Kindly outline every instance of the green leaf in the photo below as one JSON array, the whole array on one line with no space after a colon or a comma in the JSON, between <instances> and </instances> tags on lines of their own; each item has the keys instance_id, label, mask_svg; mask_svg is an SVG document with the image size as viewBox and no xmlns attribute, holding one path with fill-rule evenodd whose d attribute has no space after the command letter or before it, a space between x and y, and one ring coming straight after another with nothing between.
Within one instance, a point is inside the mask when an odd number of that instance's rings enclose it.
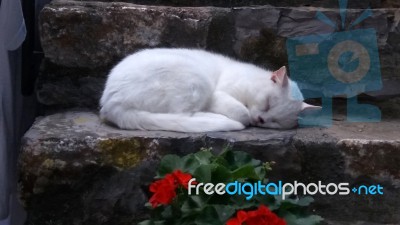
<instances>
[{"instance_id":1,"label":"green leaf","mask_svg":"<svg viewBox=\"0 0 400 225\"><path fill-rule=\"evenodd\" d=\"M144 220L146 221L143 221L137 224L140 225L154 225L153 221L149 220Z\"/></svg>"},{"instance_id":2,"label":"green leaf","mask_svg":"<svg viewBox=\"0 0 400 225\"><path fill-rule=\"evenodd\" d=\"M230 169L235 169L240 165L237 165L236 160L236 155L235 153L231 151L227 151L226 153L225 151L224 157L228 164L229 166L230 164Z\"/></svg>"},{"instance_id":3,"label":"green leaf","mask_svg":"<svg viewBox=\"0 0 400 225\"><path fill-rule=\"evenodd\" d=\"M199 161L195 158L194 154L190 154L185 156L182 158L182 169L183 171L188 173L193 174L196 169L201 165Z\"/></svg>"},{"instance_id":4,"label":"green leaf","mask_svg":"<svg viewBox=\"0 0 400 225\"><path fill-rule=\"evenodd\" d=\"M212 157L213 159L213 154L209 151L200 151L194 154L194 158L202 165L205 165L210 164Z\"/></svg>"},{"instance_id":5,"label":"green leaf","mask_svg":"<svg viewBox=\"0 0 400 225\"><path fill-rule=\"evenodd\" d=\"M231 173L226 167L219 165L215 165L215 166L212 172L212 183L216 184L219 183L226 183L231 182L233 181Z\"/></svg>"},{"instance_id":6,"label":"green leaf","mask_svg":"<svg viewBox=\"0 0 400 225\"><path fill-rule=\"evenodd\" d=\"M213 206L206 206L199 214L196 218L194 222L197 225L223 225L223 221L218 220L219 216L216 210Z\"/></svg>"},{"instance_id":7,"label":"green leaf","mask_svg":"<svg viewBox=\"0 0 400 225\"><path fill-rule=\"evenodd\" d=\"M243 166L242 166L232 172L232 176L234 180L245 179L252 179L259 180L259 178L255 171L254 167L252 165L248 164Z\"/></svg>"},{"instance_id":8,"label":"green leaf","mask_svg":"<svg viewBox=\"0 0 400 225\"><path fill-rule=\"evenodd\" d=\"M260 194L258 194L254 196L254 202L255 200L258 204L262 204L268 206L272 211L278 208L279 208L279 206L275 200L274 196L268 195L269 194L264 195Z\"/></svg>"},{"instance_id":9,"label":"green leaf","mask_svg":"<svg viewBox=\"0 0 400 225\"><path fill-rule=\"evenodd\" d=\"M181 158L175 155L167 155L162 158L162 159L159 166L158 175L160 177L164 177L166 174L171 173L175 170L180 169L182 169L182 163Z\"/></svg>"},{"instance_id":10,"label":"green leaf","mask_svg":"<svg viewBox=\"0 0 400 225\"><path fill-rule=\"evenodd\" d=\"M181 208L180 208L184 216L200 210L204 205L204 201L201 196L197 196L191 195L192 196L188 196L187 200L182 204Z\"/></svg>"},{"instance_id":11,"label":"green leaf","mask_svg":"<svg viewBox=\"0 0 400 225\"><path fill-rule=\"evenodd\" d=\"M185 217L177 219L177 220L173 222L175 223L170 223L170 225L193 225L195 224L194 221L196 217L196 215L193 216Z\"/></svg>"},{"instance_id":12,"label":"green leaf","mask_svg":"<svg viewBox=\"0 0 400 225\"><path fill-rule=\"evenodd\" d=\"M290 203L294 205L305 207L305 206L309 206L314 200L311 196L307 196L305 197L304 197L296 199L286 199L281 202L284 203Z\"/></svg>"},{"instance_id":13,"label":"green leaf","mask_svg":"<svg viewBox=\"0 0 400 225\"><path fill-rule=\"evenodd\" d=\"M167 205L161 213L162 217L165 218L169 218L173 217L173 210L171 206L172 205Z\"/></svg>"},{"instance_id":14,"label":"green leaf","mask_svg":"<svg viewBox=\"0 0 400 225\"><path fill-rule=\"evenodd\" d=\"M194 177L196 178L197 182L208 183L212 182L211 181L211 169L212 165L201 165L194 171L193 176Z\"/></svg>"},{"instance_id":15,"label":"green leaf","mask_svg":"<svg viewBox=\"0 0 400 225\"><path fill-rule=\"evenodd\" d=\"M306 197L294 199L287 199L279 201L277 201L277 205L279 205L279 209L282 211L289 211L293 212L301 210L301 208L308 206L314 201L312 197L308 196Z\"/></svg>"},{"instance_id":16,"label":"green leaf","mask_svg":"<svg viewBox=\"0 0 400 225\"><path fill-rule=\"evenodd\" d=\"M260 166L258 167L257 167L253 170L255 170L255 172L259 178L259 180L263 181L266 176L267 172L265 168L266 167Z\"/></svg>"},{"instance_id":17,"label":"green leaf","mask_svg":"<svg viewBox=\"0 0 400 225\"><path fill-rule=\"evenodd\" d=\"M165 221L158 221L147 220L143 221L137 224L140 225L164 225L165 223Z\"/></svg>"},{"instance_id":18,"label":"green leaf","mask_svg":"<svg viewBox=\"0 0 400 225\"><path fill-rule=\"evenodd\" d=\"M235 157L236 165L240 166L248 164L250 164L254 166L258 166L261 165L261 161L253 159L251 155L245 152L241 151L235 151L234 153Z\"/></svg>"},{"instance_id":19,"label":"green leaf","mask_svg":"<svg viewBox=\"0 0 400 225\"><path fill-rule=\"evenodd\" d=\"M230 205L236 209L242 209L255 208L259 206L260 204L259 202L253 199L251 200L246 200L246 196L244 195L234 195L230 196L231 200L230 198L231 203L228 205Z\"/></svg>"},{"instance_id":20,"label":"green leaf","mask_svg":"<svg viewBox=\"0 0 400 225\"><path fill-rule=\"evenodd\" d=\"M159 220L161 221L154 221L154 225L161 225L168 224L163 220Z\"/></svg>"},{"instance_id":21,"label":"green leaf","mask_svg":"<svg viewBox=\"0 0 400 225\"><path fill-rule=\"evenodd\" d=\"M315 215L311 215L306 217L297 217L296 215L292 214L288 214L284 216L285 221L286 219L287 225L316 225L323 221L323 218L319 216Z\"/></svg>"},{"instance_id":22,"label":"green leaf","mask_svg":"<svg viewBox=\"0 0 400 225\"><path fill-rule=\"evenodd\" d=\"M222 222L224 222L231 218L235 214L236 210L233 206L227 205L213 205L213 206L218 214L219 220Z\"/></svg>"},{"instance_id":23,"label":"green leaf","mask_svg":"<svg viewBox=\"0 0 400 225\"><path fill-rule=\"evenodd\" d=\"M256 160L252 158L252 156L245 152L239 151L228 151L223 154L224 158L228 163L230 165L229 169L234 170L245 165L251 165L254 167L262 166L262 162L260 160Z\"/></svg>"},{"instance_id":24,"label":"green leaf","mask_svg":"<svg viewBox=\"0 0 400 225\"><path fill-rule=\"evenodd\" d=\"M217 156L216 158L215 156L213 163L217 164L224 167L229 168L230 164L228 162L225 158L221 156Z\"/></svg>"}]
</instances>

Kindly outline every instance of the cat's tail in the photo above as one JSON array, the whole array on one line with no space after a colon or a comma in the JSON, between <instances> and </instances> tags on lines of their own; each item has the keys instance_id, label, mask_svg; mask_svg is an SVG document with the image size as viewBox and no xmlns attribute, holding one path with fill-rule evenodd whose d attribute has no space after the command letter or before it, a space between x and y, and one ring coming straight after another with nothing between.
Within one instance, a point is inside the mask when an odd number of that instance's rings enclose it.
<instances>
[{"instance_id":1,"label":"cat's tail","mask_svg":"<svg viewBox=\"0 0 400 225\"><path fill-rule=\"evenodd\" d=\"M158 130L184 132L201 132L224 131L242 130L246 127L242 123L232 120L225 116L218 114L201 112L180 114L153 113L135 110L123 110L118 108L107 110L101 109L100 114L101 118L111 122L123 129Z\"/></svg>"}]
</instances>

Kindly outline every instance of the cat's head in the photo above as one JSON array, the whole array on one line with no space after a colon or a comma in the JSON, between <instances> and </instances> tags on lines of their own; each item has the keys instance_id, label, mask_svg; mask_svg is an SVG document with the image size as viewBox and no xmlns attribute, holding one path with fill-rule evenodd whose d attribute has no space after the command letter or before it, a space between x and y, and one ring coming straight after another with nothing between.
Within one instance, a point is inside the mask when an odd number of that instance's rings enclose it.
<instances>
[{"instance_id":1,"label":"cat's head","mask_svg":"<svg viewBox=\"0 0 400 225\"><path fill-rule=\"evenodd\" d=\"M321 107L308 104L303 102L303 97L296 83L290 80L287 75L286 67L282 67L282 68L272 73L270 78L272 83L271 90L265 95L269 97L261 97L259 101L256 105L257 107L250 108L251 122L253 126L278 129L288 129L296 127L298 124L298 117L300 113L311 110L319 110Z\"/></svg>"}]
</instances>

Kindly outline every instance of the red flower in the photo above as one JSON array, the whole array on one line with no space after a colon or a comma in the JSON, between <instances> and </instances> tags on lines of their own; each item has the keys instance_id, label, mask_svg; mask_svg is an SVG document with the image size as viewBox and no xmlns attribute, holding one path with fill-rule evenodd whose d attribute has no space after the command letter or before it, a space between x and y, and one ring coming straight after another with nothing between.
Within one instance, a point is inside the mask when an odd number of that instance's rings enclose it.
<instances>
[{"instance_id":1,"label":"red flower","mask_svg":"<svg viewBox=\"0 0 400 225\"><path fill-rule=\"evenodd\" d=\"M241 210L237 212L237 214L236 218L233 218L227 221L226 225L243 225L241 224L247 220L247 213L245 211Z\"/></svg>"},{"instance_id":2,"label":"red flower","mask_svg":"<svg viewBox=\"0 0 400 225\"><path fill-rule=\"evenodd\" d=\"M176 170L172 173L166 175L163 179L156 181L151 184L149 189L153 194L149 201L153 208L157 207L158 205L162 204L166 205L171 203L176 196L176 188L182 186L187 189L189 180L192 179L192 176L179 170Z\"/></svg>"},{"instance_id":3,"label":"red flower","mask_svg":"<svg viewBox=\"0 0 400 225\"><path fill-rule=\"evenodd\" d=\"M178 184L182 186L186 189L188 189L188 182L192 179L192 175L188 173L183 173L183 172L179 170L175 170L172 174L178 183Z\"/></svg>"},{"instance_id":4,"label":"red flower","mask_svg":"<svg viewBox=\"0 0 400 225\"><path fill-rule=\"evenodd\" d=\"M226 225L240 225L244 224L249 225L286 225L286 221L280 218L275 214L269 210L266 206L262 205L261 204L257 210L255 210L246 212L241 210L237 212L236 218L233 218L227 221Z\"/></svg>"},{"instance_id":5,"label":"red flower","mask_svg":"<svg viewBox=\"0 0 400 225\"><path fill-rule=\"evenodd\" d=\"M154 193L152 197L151 197L149 201L154 209L156 207L160 204L170 204L173 199L176 195L175 190L176 186L175 185L174 178L171 176L166 175L168 176L164 177L166 178L156 181L150 185L150 192Z\"/></svg>"}]
</instances>

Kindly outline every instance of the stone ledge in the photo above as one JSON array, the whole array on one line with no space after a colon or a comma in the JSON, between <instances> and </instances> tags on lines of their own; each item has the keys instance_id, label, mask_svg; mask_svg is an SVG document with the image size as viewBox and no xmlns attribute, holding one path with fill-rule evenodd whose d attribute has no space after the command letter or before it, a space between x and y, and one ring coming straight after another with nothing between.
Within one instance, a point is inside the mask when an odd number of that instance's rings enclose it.
<instances>
[{"instance_id":1,"label":"stone ledge","mask_svg":"<svg viewBox=\"0 0 400 225\"><path fill-rule=\"evenodd\" d=\"M137 4L153 5L155 4L159 5L182 6L207 6L232 7L261 5L286 6L310 6L315 7L338 8L338 0L272 0L233 0L229 1L221 0L199 0L195 1L189 0L160 0L156 1L148 0L122 0L123 2L127 2ZM374 8L378 8L399 7L400 4L394 0L354 0L348 2L348 8L365 8L369 7ZM87 1L93 1L91 0L84 0Z\"/></svg>"},{"instance_id":2,"label":"stone ledge","mask_svg":"<svg viewBox=\"0 0 400 225\"><path fill-rule=\"evenodd\" d=\"M94 112L71 111L37 119L32 128L25 134L20 159L20 193L29 215L30 224L42 224L46 221L56 221L60 224L71 224L64 218L75 218L75 224L131 224L147 215L143 205L147 198L147 185L151 182L158 161L163 155L171 153L183 155L196 151L202 147L211 147L218 152L227 144L235 150L245 150L263 161L276 161L270 176L272 180L281 179L287 181L298 180L304 182L348 182L352 184L383 184L385 188L385 196L315 196L316 201L312 208L319 214L329 219L351 222L365 220L377 223L400 223L400 215L398 211L400 194L400 141L398 135L400 128L400 120L384 121L380 123L360 124L351 124L337 120L332 128L308 128L283 131L252 128L237 132L216 132L204 134L192 134L169 132L153 132L120 130L102 123Z\"/></svg>"}]
</instances>

